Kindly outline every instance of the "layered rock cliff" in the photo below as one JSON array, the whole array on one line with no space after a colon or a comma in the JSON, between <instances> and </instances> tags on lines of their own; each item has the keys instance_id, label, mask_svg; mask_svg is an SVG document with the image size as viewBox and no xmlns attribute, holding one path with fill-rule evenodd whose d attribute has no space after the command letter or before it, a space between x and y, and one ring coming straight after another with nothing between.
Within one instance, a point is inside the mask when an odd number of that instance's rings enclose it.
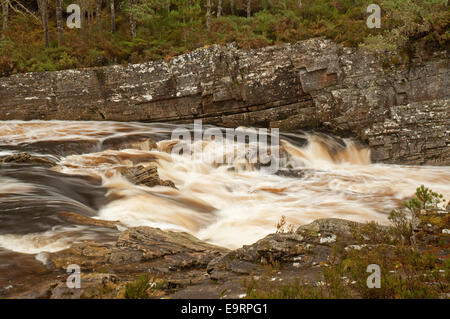
<instances>
[{"instance_id":1,"label":"layered rock cliff","mask_svg":"<svg viewBox=\"0 0 450 319\"><path fill-rule=\"evenodd\" d=\"M140 64L54 72L20 74L0 79L0 120L30 120L35 119L136 121L157 122L188 122L200 117L206 123L229 127L243 125L278 127L283 130L300 129L312 129L359 138L371 147L373 161L438 165L450 165L450 80L448 52L436 52L430 55L417 54L408 65L387 66L383 57L371 55L354 48L347 48L324 39L313 39L297 43L252 50L241 50L233 45L209 47L176 57L169 61L164 60Z\"/></svg>"}]
</instances>

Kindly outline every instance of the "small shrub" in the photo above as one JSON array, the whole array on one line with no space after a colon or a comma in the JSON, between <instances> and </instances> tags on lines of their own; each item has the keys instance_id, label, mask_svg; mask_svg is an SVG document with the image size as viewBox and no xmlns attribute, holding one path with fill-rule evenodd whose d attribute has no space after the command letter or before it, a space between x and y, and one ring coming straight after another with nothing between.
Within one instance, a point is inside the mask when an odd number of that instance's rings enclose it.
<instances>
[{"instance_id":1,"label":"small shrub","mask_svg":"<svg viewBox=\"0 0 450 319\"><path fill-rule=\"evenodd\" d=\"M147 293L148 288L149 290L150 284L150 279L148 274L145 274L141 276L136 280L126 285L125 290L125 299L145 299L149 297Z\"/></svg>"}]
</instances>

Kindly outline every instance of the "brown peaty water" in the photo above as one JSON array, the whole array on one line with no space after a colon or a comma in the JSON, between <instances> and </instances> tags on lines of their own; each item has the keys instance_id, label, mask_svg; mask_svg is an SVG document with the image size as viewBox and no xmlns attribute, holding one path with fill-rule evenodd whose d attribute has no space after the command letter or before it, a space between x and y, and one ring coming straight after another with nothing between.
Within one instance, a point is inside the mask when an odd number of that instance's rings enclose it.
<instances>
[{"instance_id":1,"label":"brown peaty water","mask_svg":"<svg viewBox=\"0 0 450 319\"><path fill-rule=\"evenodd\" d=\"M165 124L121 123L113 122L7 121L0 123L0 156L23 151L54 160L58 164L50 169L31 165L2 165L0 173L0 247L13 252L31 254L56 251L69 247L73 242L90 239L109 240L115 236L107 229L73 225L58 217L61 212L70 212L105 220L119 220L124 227L145 225L170 230L186 231L206 241L230 248L236 248L251 243L275 231L277 223L283 214L289 224L302 225L319 218L334 217L360 221L375 221L385 224L390 211L402 204L403 200L413 195L416 187L423 184L450 198L450 168L377 164L370 163L370 149L359 146L352 140L305 132L280 134L280 171L268 173L244 158L238 158L226 164L220 164L225 155L237 150L226 148L219 140L199 141L183 141L191 150L200 149L202 156L192 156L193 151L175 155L171 152L179 140L171 139L171 131L181 127L192 129L192 127ZM148 162L156 163L161 178L172 180L178 188L135 186L113 169ZM146 136L157 141L157 149L150 149ZM140 141L132 147L128 149L129 141ZM120 145L128 145L122 150Z\"/></svg>"}]
</instances>

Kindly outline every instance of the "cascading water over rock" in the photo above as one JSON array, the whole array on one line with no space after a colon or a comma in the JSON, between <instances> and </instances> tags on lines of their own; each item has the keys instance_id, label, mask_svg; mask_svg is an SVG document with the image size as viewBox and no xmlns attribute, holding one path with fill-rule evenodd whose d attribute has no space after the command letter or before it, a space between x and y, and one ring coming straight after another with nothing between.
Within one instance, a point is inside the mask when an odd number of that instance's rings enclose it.
<instances>
[{"instance_id":1,"label":"cascading water over rock","mask_svg":"<svg viewBox=\"0 0 450 319\"><path fill-rule=\"evenodd\" d=\"M109 240L117 234L109 228L73 225L60 215L68 212L101 220L116 221L123 228L142 225L191 233L201 239L224 247L233 248L252 243L275 230L277 223L283 215L291 225L302 225L319 218L335 217L359 221L372 220L387 224L387 215L392 209L400 206L405 198L411 196L418 185L424 184L450 198L450 172L448 167L407 166L370 163L370 150L349 139L342 139L316 133L280 133L279 169L271 174L240 157L232 162L207 161L189 154L174 154L171 149L181 141L171 139L171 134L176 128L193 129L188 125L150 124L109 122L11 121L0 123L0 157L24 151L56 163L52 167L6 163L2 165L0 175L0 247L22 253L34 254L46 251L57 251L68 247L74 242L88 239ZM135 165L156 165L160 179L172 181L176 187L135 185L123 175L123 169ZM225 156L226 150L218 140L198 141L182 140L192 149L198 149L210 159Z\"/></svg>"}]
</instances>

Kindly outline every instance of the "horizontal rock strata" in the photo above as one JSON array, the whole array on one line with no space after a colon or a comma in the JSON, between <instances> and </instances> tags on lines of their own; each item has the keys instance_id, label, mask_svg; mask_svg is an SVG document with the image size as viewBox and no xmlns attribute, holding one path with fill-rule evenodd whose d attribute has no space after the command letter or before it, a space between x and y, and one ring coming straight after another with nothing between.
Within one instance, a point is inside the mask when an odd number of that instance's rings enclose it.
<instances>
[{"instance_id":1,"label":"horizontal rock strata","mask_svg":"<svg viewBox=\"0 0 450 319\"><path fill-rule=\"evenodd\" d=\"M278 127L283 130L300 129L311 129L357 137L373 148L372 160L386 162L443 165L450 164L449 148L450 134L449 96L450 88L448 52L436 52L432 55L416 54L410 64L386 67L384 57L377 57L354 48L347 48L324 39L313 39L296 43L251 50L242 50L231 44L226 46L213 46L176 57L168 61L163 60L141 64L53 72L20 74L0 79L0 120L29 120L34 119L140 121L153 122L188 122L198 118L208 123L229 127L243 125Z\"/></svg>"}]
</instances>

